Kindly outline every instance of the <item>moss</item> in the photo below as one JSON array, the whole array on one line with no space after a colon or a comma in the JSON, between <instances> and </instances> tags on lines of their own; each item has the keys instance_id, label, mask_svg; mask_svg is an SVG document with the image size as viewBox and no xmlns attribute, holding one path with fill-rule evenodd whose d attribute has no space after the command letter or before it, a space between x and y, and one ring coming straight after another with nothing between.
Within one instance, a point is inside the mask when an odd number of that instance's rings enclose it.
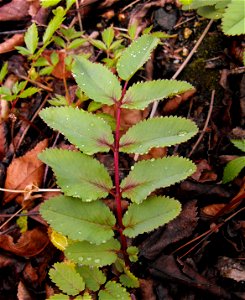
<instances>
[{"instance_id":1,"label":"moss","mask_svg":"<svg viewBox=\"0 0 245 300\"><path fill-rule=\"evenodd\" d=\"M197 88L198 94L202 95L203 100L208 98L206 97L210 97L211 90L216 90L216 95L217 101L221 100L223 96L223 90L219 84L220 74L218 68L210 69L205 68L206 64L206 60L216 57L223 51L222 47L222 40L223 38L221 34L212 34L205 37L198 50L191 62L187 66L183 72L181 78L182 79L186 80L192 84Z\"/></svg>"}]
</instances>

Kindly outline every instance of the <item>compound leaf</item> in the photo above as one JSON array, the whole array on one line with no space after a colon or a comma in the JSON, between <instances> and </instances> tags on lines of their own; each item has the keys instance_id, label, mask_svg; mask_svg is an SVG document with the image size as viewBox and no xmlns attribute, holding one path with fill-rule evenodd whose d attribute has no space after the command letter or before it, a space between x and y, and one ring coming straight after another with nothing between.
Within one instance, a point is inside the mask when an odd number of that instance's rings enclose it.
<instances>
[{"instance_id":1,"label":"compound leaf","mask_svg":"<svg viewBox=\"0 0 245 300\"><path fill-rule=\"evenodd\" d=\"M123 217L123 224L125 227L124 234L129 237L135 237L140 234L151 231L167 223L173 219L178 216L181 210L181 204L177 200L167 197L160 197L155 196L147 198L142 204L132 203L126 212Z\"/></svg>"},{"instance_id":2,"label":"compound leaf","mask_svg":"<svg viewBox=\"0 0 245 300\"><path fill-rule=\"evenodd\" d=\"M117 257L117 253L120 248L120 244L116 239L112 239L108 241L99 245L95 245L90 243L86 241L80 242L75 242L68 246L65 251L66 256L70 259L77 263L93 267L101 267L106 265L110 265L116 261Z\"/></svg>"},{"instance_id":3,"label":"compound leaf","mask_svg":"<svg viewBox=\"0 0 245 300\"><path fill-rule=\"evenodd\" d=\"M61 195L44 202L41 206L40 211L43 218L57 231L67 236L71 239L81 241L85 240L95 244L99 244L112 238L114 234L112 228L116 222L114 215L104 203L100 201L94 201L91 203L85 203L80 201L80 199L65 196Z\"/></svg>"},{"instance_id":4,"label":"compound leaf","mask_svg":"<svg viewBox=\"0 0 245 300\"><path fill-rule=\"evenodd\" d=\"M120 83L114 74L110 71L104 66L97 63L93 63L81 56L75 58L75 63L72 69L73 74L78 85L82 91L86 93L91 99L101 103L109 105L114 105L115 101L120 99L121 95L121 87Z\"/></svg>"},{"instance_id":5,"label":"compound leaf","mask_svg":"<svg viewBox=\"0 0 245 300\"><path fill-rule=\"evenodd\" d=\"M150 55L153 49L156 48L157 44L159 43L159 39L151 35L145 34L140 37L136 40L132 42L132 43L129 47L125 49L118 61L117 66L117 71L120 78L124 80L129 80L137 71L150 57Z\"/></svg>"},{"instance_id":6,"label":"compound leaf","mask_svg":"<svg viewBox=\"0 0 245 300\"><path fill-rule=\"evenodd\" d=\"M242 4L243 8L241 6L238 2L237 0L232 0L228 5L223 15L222 22L222 28L223 32L227 35L233 35L231 36L245 34L245 25L244 27L245 21L245 14L244 3L243 6Z\"/></svg>"},{"instance_id":7,"label":"compound leaf","mask_svg":"<svg viewBox=\"0 0 245 300\"><path fill-rule=\"evenodd\" d=\"M127 177L122 181L121 185L122 193L123 197L127 197L133 202L140 203L152 192L156 189L166 187L176 183L186 178L195 172L196 168L195 164L189 160L181 157L174 156L172 157L167 157L160 159L144 161L141 161L135 164Z\"/></svg>"},{"instance_id":8,"label":"compound leaf","mask_svg":"<svg viewBox=\"0 0 245 300\"><path fill-rule=\"evenodd\" d=\"M99 291L99 300L116 300L114 299L123 300L131 300L131 296L130 295L122 285L113 281L108 281L110 282L107 282L104 289Z\"/></svg>"},{"instance_id":9,"label":"compound leaf","mask_svg":"<svg viewBox=\"0 0 245 300\"><path fill-rule=\"evenodd\" d=\"M192 85L184 81L170 80L157 80L155 81L142 82L134 84L128 89L124 98L122 102L122 107L130 109L139 109L143 110L145 108L154 101L173 96L184 92L188 90L193 89Z\"/></svg>"},{"instance_id":10,"label":"compound leaf","mask_svg":"<svg viewBox=\"0 0 245 300\"><path fill-rule=\"evenodd\" d=\"M76 145L79 149L85 153L90 155L99 152L108 152L110 149L110 145L112 145L114 140L110 126L101 118L97 117L97 116L82 110L77 109L70 107L50 107L41 111L40 115L43 120L51 127L56 130L59 130L72 144Z\"/></svg>"},{"instance_id":11,"label":"compound leaf","mask_svg":"<svg viewBox=\"0 0 245 300\"><path fill-rule=\"evenodd\" d=\"M239 157L229 162L226 166L224 170L223 177L222 181L224 184L229 182L233 180L234 178L238 176L238 175L245 166L245 156L241 156L243 157Z\"/></svg>"},{"instance_id":12,"label":"compound leaf","mask_svg":"<svg viewBox=\"0 0 245 300\"><path fill-rule=\"evenodd\" d=\"M88 202L99 198L103 198L107 196L109 191L112 187L112 181L108 172L102 164L97 161L97 160L82 153L67 150L53 149L47 149L39 155L40 159L52 168L57 178L57 183L66 195L80 198L84 201Z\"/></svg>"},{"instance_id":13,"label":"compound leaf","mask_svg":"<svg viewBox=\"0 0 245 300\"><path fill-rule=\"evenodd\" d=\"M78 273L81 275L85 282L86 287L91 290L93 291L97 291L101 288L99 287L106 282L106 277L103 272L96 267L91 268L90 266L78 266L77 269Z\"/></svg>"},{"instance_id":14,"label":"compound leaf","mask_svg":"<svg viewBox=\"0 0 245 300\"><path fill-rule=\"evenodd\" d=\"M75 296L76 295L80 293L85 288L85 284L82 277L81 277L79 273L77 273L74 266L64 263L56 263L52 266L54 267L49 271L49 275L51 279L59 288L61 290L69 295Z\"/></svg>"},{"instance_id":15,"label":"compound leaf","mask_svg":"<svg viewBox=\"0 0 245 300\"><path fill-rule=\"evenodd\" d=\"M133 126L121 137L120 142L120 151L128 153L135 153L142 154L146 153L153 147L160 147L169 146L181 143L186 141L195 135L199 131L195 123L187 119L173 116L168 117L160 118L154 118L142 121L137 124Z\"/></svg>"}]
</instances>

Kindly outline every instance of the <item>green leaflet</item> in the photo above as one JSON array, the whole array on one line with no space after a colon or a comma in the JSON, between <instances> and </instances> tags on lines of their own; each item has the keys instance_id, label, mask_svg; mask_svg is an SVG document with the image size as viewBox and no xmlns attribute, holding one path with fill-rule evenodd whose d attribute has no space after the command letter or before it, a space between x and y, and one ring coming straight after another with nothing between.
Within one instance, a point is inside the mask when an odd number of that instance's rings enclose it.
<instances>
[{"instance_id":1,"label":"green leaflet","mask_svg":"<svg viewBox=\"0 0 245 300\"><path fill-rule=\"evenodd\" d=\"M116 300L114 299L123 300L131 300L131 299L130 295L122 285L113 281L108 281L110 282L107 282L104 289L99 292L99 300Z\"/></svg>"},{"instance_id":2,"label":"green leaflet","mask_svg":"<svg viewBox=\"0 0 245 300\"><path fill-rule=\"evenodd\" d=\"M55 32L60 26L64 20L65 18L66 11L63 9L64 8L60 6L58 7L52 11L54 14L55 15L51 21L49 22L48 27L47 27L43 36L43 42L44 44L50 41L52 38Z\"/></svg>"},{"instance_id":3,"label":"green leaflet","mask_svg":"<svg viewBox=\"0 0 245 300\"><path fill-rule=\"evenodd\" d=\"M70 150L48 149L39 154L40 159L52 168L57 178L57 182L58 184L66 195L80 198L84 201L88 202L99 198L103 198L107 196L109 191L112 187L112 181L105 167L95 159L79 152L69 151Z\"/></svg>"},{"instance_id":4,"label":"green leaflet","mask_svg":"<svg viewBox=\"0 0 245 300\"><path fill-rule=\"evenodd\" d=\"M244 27L245 21L245 10L244 3L239 4L237 0L232 0L231 2L226 9L223 15L222 22L222 28L223 32L227 35L238 35L245 34L245 25Z\"/></svg>"},{"instance_id":5,"label":"green leaflet","mask_svg":"<svg viewBox=\"0 0 245 300\"><path fill-rule=\"evenodd\" d=\"M187 119L173 116L169 117L159 118L154 118L142 121L133 126L121 137L120 142L120 151L128 153L135 153L142 154L146 153L153 147L160 147L169 146L181 143L186 141L195 135L199 131L195 123Z\"/></svg>"},{"instance_id":6,"label":"green leaflet","mask_svg":"<svg viewBox=\"0 0 245 300\"><path fill-rule=\"evenodd\" d=\"M38 44L38 32L37 27L35 23L33 23L28 29L24 37L25 43L27 47L31 54L35 54L34 53L37 48Z\"/></svg>"},{"instance_id":7,"label":"green leaflet","mask_svg":"<svg viewBox=\"0 0 245 300\"><path fill-rule=\"evenodd\" d=\"M238 175L245 166L245 156L241 156L243 157L239 157L229 162L226 166L224 170L223 177L222 181L224 184L229 182L233 180L234 178L238 176Z\"/></svg>"},{"instance_id":8,"label":"green leaflet","mask_svg":"<svg viewBox=\"0 0 245 300\"><path fill-rule=\"evenodd\" d=\"M128 81L143 65L150 57L150 55L153 49L156 48L157 44L159 43L159 39L154 37L151 35L144 34L136 40L132 42L132 43L129 47L125 49L118 61L117 66L117 71L120 78Z\"/></svg>"},{"instance_id":9,"label":"green leaflet","mask_svg":"<svg viewBox=\"0 0 245 300\"><path fill-rule=\"evenodd\" d=\"M130 271L128 268L124 268L124 274L120 275L120 282L121 282L123 286L131 288L138 288L140 286L138 278L131 272Z\"/></svg>"},{"instance_id":10,"label":"green leaflet","mask_svg":"<svg viewBox=\"0 0 245 300\"><path fill-rule=\"evenodd\" d=\"M219 1L221 0L194 0L189 4L187 4L181 7L183 8L181 9L185 10L196 9L200 7L207 6L215 5L215 4Z\"/></svg>"},{"instance_id":11,"label":"green leaflet","mask_svg":"<svg viewBox=\"0 0 245 300\"><path fill-rule=\"evenodd\" d=\"M231 141L234 145L236 147L242 151L245 152L245 140L244 138L242 139L231 139Z\"/></svg>"},{"instance_id":12,"label":"green leaflet","mask_svg":"<svg viewBox=\"0 0 245 300\"><path fill-rule=\"evenodd\" d=\"M199 15L209 19L213 19L216 20L222 18L224 11L224 9L216 9L215 6L203 6L198 9L197 12Z\"/></svg>"},{"instance_id":13,"label":"green leaflet","mask_svg":"<svg viewBox=\"0 0 245 300\"><path fill-rule=\"evenodd\" d=\"M189 160L181 157L167 157L160 159L144 161L141 161L135 164L127 177L122 181L121 186L122 192L122 196L131 199L132 202L141 203L152 192L156 189L162 187L166 187L176 183L186 178L195 172L196 168L195 164Z\"/></svg>"},{"instance_id":14,"label":"green leaflet","mask_svg":"<svg viewBox=\"0 0 245 300\"><path fill-rule=\"evenodd\" d=\"M85 288L85 284L82 277L77 273L74 266L66 264L67 263L55 263L52 269L50 269L49 274L49 275L51 279L59 288L61 290L69 295L75 296L76 295L80 293Z\"/></svg>"},{"instance_id":15,"label":"green leaflet","mask_svg":"<svg viewBox=\"0 0 245 300\"><path fill-rule=\"evenodd\" d=\"M114 215L104 203L100 201L94 201L91 203L85 203L80 201L80 199L64 196L63 195L52 198L41 205L40 212L43 218L57 231L67 236L71 239L81 241L85 240L95 244L99 244L112 238L114 235L112 228L116 222Z\"/></svg>"},{"instance_id":16,"label":"green leaflet","mask_svg":"<svg viewBox=\"0 0 245 300\"><path fill-rule=\"evenodd\" d=\"M182 93L191 89L194 89L192 85L184 81L170 80L157 80L155 81L141 82L133 85L128 89L124 98L123 97L122 106L123 108L134 109L143 109L147 106L154 101L173 96Z\"/></svg>"},{"instance_id":17,"label":"green leaflet","mask_svg":"<svg viewBox=\"0 0 245 300\"><path fill-rule=\"evenodd\" d=\"M124 234L130 238L135 237L140 234L151 231L167 223L173 219L178 216L181 210L181 204L177 200L167 197L160 197L155 196L147 198L142 204L132 203L126 212L123 217L123 224L125 227Z\"/></svg>"},{"instance_id":18,"label":"green leaflet","mask_svg":"<svg viewBox=\"0 0 245 300\"><path fill-rule=\"evenodd\" d=\"M121 95L121 87L120 83L114 74L110 71L104 66L97 63L93 63L81 56L75 58L75 63L72 69L73 74L78 85L82 91L86 93L91 99L101 103L109 105L113 105L116 101L120 99Z\"/></svg>"},{"instance_id":19,"label":"green leaflet","mask_svg":"<svg viewBox=\"0 0 245 300\"><path fill-rule=\"evenodd\" d=\"M129 260L132 262L136 262L138 260L138 256L139 250L138 248L134 246L131 246L127 248L127 252L129 256Z\"/></svg>"},{"instance_id":20,"label":"green leaflet","mask_svg":"<svg viewBox=\"0 0 245 300\"><path fill-rule=\"evenodd\" d=\"M75 242L68 246L65 251L66 256L70 259L77 263L93 267L100 267L104 266L109 265L115 262L117 258L117 253L120 248L120 244L116 239L112 239L108 241L99 245L95 245L85 241L83 242Z\"/></svg>"},{"instance_id":21,"label":"green leaflet","mask_svg":"<svg viewBox=\"0 0 245 300\"><path fill-rule=\"evenodd\" d=\"M41 111L40 115L43 120L51 127L56 130L58 130L72 143L77 146L80 150L89 155L99 152L108 152L110 149L110 145L112 145L114 140L110 126L102 119L88 112L70 107L51 107L45 109Z\"/></svg>"},{"instance_id":22,"label":"green leaflet","mask_svg":"<svg viewBox=\"0 0 245 300\"><path fill-rule=\"evenodd\" d=\"M106 277L102 271L95 267L91 268L90 266L78 266L77 269L78 273L81 275L85 282L86 287L91 290L93 291L97 291L101 288L99 287L106 282Z\"/></svg>"}]
</instances>

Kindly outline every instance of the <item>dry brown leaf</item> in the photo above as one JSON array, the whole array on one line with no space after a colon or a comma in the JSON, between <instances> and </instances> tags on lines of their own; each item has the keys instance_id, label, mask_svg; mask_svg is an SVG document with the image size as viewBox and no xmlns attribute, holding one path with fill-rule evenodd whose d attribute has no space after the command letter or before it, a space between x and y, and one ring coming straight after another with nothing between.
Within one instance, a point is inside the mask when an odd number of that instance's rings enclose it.
<instances>
[{"instance_id":1,"label":"dry brown leaf","mask_svg":"<svg viewBox=\"0 0 245 300\"><path fill-rule=\"evenodd\" d=\"M30 1L22 0L12 0L12 1L0 7L0 21L16 21L21 20L28 16L29 14L28 10L29 10L30 5Z\"/></svg>"},{"instance_id":2,"label":"dry brown leaf","mask_svg":"<svg viewBox=\"0 0 245 300\"><path fill-rule=\"evenodd\" d=\"M15 255L29 258L37 255L44 250L44 248L48 245L49 241L48 235L42 229L36 228L35 229L27 231L21 235L21 236L17 242L15 243L12 236L8 235L1 235L0 238L0 248L11 253L15 254Z\"/></svg>"},{"instance_id":3,"label":"dry brown leaf","mask_svg":"<svg viewBox=\"0 0 245 300\"><path fill-rule=\"evenodd\" d=\"M197 213L196 201L190 201L184 205L181 214L176 218L172 221L167 224L165 230L159 229L154 233L144 242L140 245L142 255L149 259L153 259L167 246L175 242L177 242L191 235L195 228L198 220Z\"/></svg>"},{"instance_id":4,"label":"dry brown leaf","mask_svg":"<svg viewBox=\"0 0 245 300\"><path fill-rule=\"evenodd\" d=\"M154 291L154 284L153 280L147 279L141 279L139 280L140 284L140 288L142 300L156 300L156 297Z\"/></svg>"},{"instance_id":5,"label":"dry brown leaf","mask_svg":"<svg viewBox=\"0 0 245 300\"><path fill-rule=\"evenodd\" d=\"M165 147L161 147L157 148L153 147L147 154L141 155L139 156L139 160L146 160L154 158L154 159L161 158L165 157L167 154L167 148Z\"/></svg>"},{"instance_id":6,"label":"dry brown leaf","mask_svg":"<svg viewBox=\"0 0 245 300\"><path fill-rule=\"evenodd\" d=\"M17 294L17 299L20 300L33 300L33 298L30 294L26 287L22 281L20 281L18 285Z\"/></svg>"},{"instance_id":7,"label":"dry brown leaf","mask_svg":"<svg viewBox=\"0 0 245 300\"><path fill-rule=\"evenodd\" d=\"M141 111L142 110L130 109L121 109L121 127L124 131L131 127L132 125L136 124L147 117L149 113L149 109L147 107L145 110ZM115 117L115 110L114 106L110 106L104 105L101 109L103 113L109 114Z\"/></svg>"},{"instance_id":8,"label":"dry brown leaf","mask_svg":"<svg viewBox=\"0 0 245 300\"><path fill-rule=\"evenodd\" d=\"M56 54L57 53L59 57L59 61L52 71L52 75L57 78L60 79L67 78L71 77L71 72L66 70L65 65L66 52L63 50L56 50ZM43 58L44 56L51 64L50 55L55 51L51 50L45 50L43 54Z\"/></svg>"},{"instance_id":9,"label":"dry brown leaf","mask_svg":"<svg viewBox=\"0 0 245 300\"><path fill-rule=\"evenodd\" d=\"M15 50L15 47L18 46L22 45L24 42L24 34L16 34L12 36L12 37L0 44L0 54L6 53L11 51Z\"/></svg>"},{"instance_id":10,"label":"dry brown leaf","mask_svg":"<svg viewBox=\"0 0 245 300\"><path fill-rule=\"evenodd\" d=\"M242 260L226 257L219 257L219 258L218 262L216 266L220 273L220 274L222 277L232 279L238 282L244 282L245 280L245 265L243 261Z\"/></svg>"},{"instance_id":11,"label":"dry brown leaf","mask_svg":"<svg viewBox=\"0 0 245 300\"><path fill-rule=\"evenodd\" d=\"M5 184L5 189L11 189L24 190L28 186L34 185L36 186L40 186L42 182L44 169L44 164L39 160L37 156L41 152L46 148L48 144L48 140L46 139L37 144L35 148L30 151L28 151L25 155L21 157L15 158L9 166L7 170L7 174ZM4 194L4 202L7 203L14 199L17 194L6 192ZM24 199L24 195L22 193L19 197L18 202L22 203Z\"/></svg>"},{"instance_id":12,"label":"dry brown leaf","mask_svg":"<svg viewBox=\"0 0 245 300\"><path fill-rule=\"evenodd\" d=\"M227 205L225 204L220 203L218 204L213 204L203 207L201 211L202 213L203 214L209 217L211 217L215 216L218 212L221 212L219 211Z\"/></svg>"},{"instance_id":13,"label":"dry brown leaf","mask_svg":"<svg viewBox=\"0 0 245 300\"><path fill-rule=\"evenodd\" d=\"M2 160L5 156L7 148L7 143L6 139L7 129L6 122L2 121L2 123L0 120L0 158L1 162Z\"/></svg>"},{"instance_id":14,"label":"dry brown leaf","mask_svg":"<svg viewBox=\"0 0 245 300\"><path fill-rule=\"evenodd\" d=\"M199 182L215 181L217 178L217 174L212 171L212 169L207 160L203 159L204 160L200 160L197 165L197 169L196 171L191 177L195 180Z\"/></svg>"},{"instance_id":15,"label":"dry brown leaf","mask_svg":"<svg viewBox=\"0 0 245 300\"><path fill-rule=\"evenodd\" d=\"M186 101L195 94L196 90L197 89L192 89L180 95L178 95L174 97L166 102L163 108L163 112L166 114L171 113L178 109L179 105Z\"/></svg>"}]
</instances>

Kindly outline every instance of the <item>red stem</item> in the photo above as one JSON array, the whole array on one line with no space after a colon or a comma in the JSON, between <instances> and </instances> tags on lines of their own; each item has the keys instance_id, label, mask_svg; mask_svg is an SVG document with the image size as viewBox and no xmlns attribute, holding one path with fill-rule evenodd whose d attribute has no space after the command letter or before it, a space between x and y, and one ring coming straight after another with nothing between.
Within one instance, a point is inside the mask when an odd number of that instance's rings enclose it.
<instances>
[{"instance_id":1,"label":"red stem","mask_svg":"<svg viewBox=\"0 0 245 300\"><path fill-rule=\"evenodd\" d=\"M122 100L126 92L127 85L126 81L122 92L121 98L119 101L115 103L116 107L116 126L115 135L114 150L113 148L114 154L114 160L115 182L115 186L116 192L115 196L116 206L117 216L118 228L120 236L121 242L121 247L126 265L129 265L129 259L126 251L127 249L127 241L125 236L123 233L124 227L122 221L122 215L121 194L120 185L119 164L119 152L120 134L121 112L121 110Z\"/></svg>"}]
</instances>

